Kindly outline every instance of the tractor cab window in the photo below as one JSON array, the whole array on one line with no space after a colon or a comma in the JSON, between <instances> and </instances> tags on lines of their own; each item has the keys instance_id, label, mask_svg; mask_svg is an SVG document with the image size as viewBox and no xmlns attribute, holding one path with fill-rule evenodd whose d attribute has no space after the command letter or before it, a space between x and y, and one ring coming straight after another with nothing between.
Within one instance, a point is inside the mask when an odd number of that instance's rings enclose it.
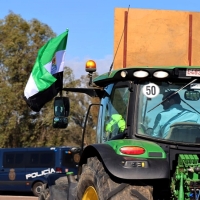
<instances>
[{"instance_id":1,"label":"tractor cab window","mask_svg":"<svg viewBox=\"0 0 200 200\"><path fill-rule=\"evenodd\" d=\"M113 91L111 95L110 101L108 101L108 103L105 108L105 125L104 123L105 129L105 136L106 140L111 139L117 135L117 134L121 133L125 130L126 124L126 118L127 108L129 96L129 91L127 87L116 87Z\"/></svg>"},{"instance_id":2,"label":"tractor cab window","mask_svg":"<svg viewBox=\"0 0 200 200\"><path fill-rule=\"evenodd\" d=\"M138 115L138 129L137 133L141 135L147 135L154 138L165 140L169 140L177 142L190 143L200 143L200 82L191 83L188 80L183 82L142 82L140 88L139 102Z\"/></svg>"},{"instance_id":3,"label":"tractor cab window","mask_svg":"<svg viewBox=\"0 0 200 200\"><path fill-rule=\"evenodd\" d=\"M99 117L99 123L97 123L102 125L98 128L98 130L101 130L101 135L100 142L104 142L113 138L124 131L126 127L126 119L128 102L130 93L127 85L120 83L122 84L118 84L113 87L112 92L110 90L110 94L109 91L106 96L102 99L102 108L100 108Z\"/></svg>"}]
</instances>

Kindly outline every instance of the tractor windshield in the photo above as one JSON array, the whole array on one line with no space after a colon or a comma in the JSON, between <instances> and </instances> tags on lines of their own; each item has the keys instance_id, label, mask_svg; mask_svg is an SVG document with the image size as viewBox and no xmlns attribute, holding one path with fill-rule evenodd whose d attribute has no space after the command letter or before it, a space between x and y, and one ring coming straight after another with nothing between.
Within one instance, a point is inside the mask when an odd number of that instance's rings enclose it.
<instances>
[{"instance_id":1,"label":"tractor windshield","mask_svg":"<svg viewBox=\"0 0 200 200\"><path fill-rule=\"evenodd\" d=\"M138 117L138 134L144 134L154 138L157 138L167 140L171 140L176 142L193 143L200 143L200 82L196 81L180 82L151 82L147 81L141 83L140 88L139 100Z\"/></svg>"}]
</instances>

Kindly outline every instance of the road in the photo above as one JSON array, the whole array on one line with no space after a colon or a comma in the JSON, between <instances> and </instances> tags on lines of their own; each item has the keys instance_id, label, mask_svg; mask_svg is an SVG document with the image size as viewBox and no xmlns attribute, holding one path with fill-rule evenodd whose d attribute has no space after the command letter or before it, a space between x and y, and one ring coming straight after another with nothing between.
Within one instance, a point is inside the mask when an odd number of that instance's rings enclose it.
<instances>
[{"instance_id":1,"label":"road","mask_svg":"<svg viewBox=\"0 0 200 200\"><path fill-rule=\"evenodd\" d=\"M38 198L33 196L12 196L4 195L0 195L0 200L38 200Z\"/></svg>"},{"instance_id":2,"label":"road","mask_svg":"<svg viewBox=\"0 0 200 200\"><path fill-rule=\"evenodd\" d=\"M38 197L35 197L32 193L32 192L27 193L17 192L5 192L1 191L0 194L0 200L38 200Z\"/></svg>"}]
</instances>

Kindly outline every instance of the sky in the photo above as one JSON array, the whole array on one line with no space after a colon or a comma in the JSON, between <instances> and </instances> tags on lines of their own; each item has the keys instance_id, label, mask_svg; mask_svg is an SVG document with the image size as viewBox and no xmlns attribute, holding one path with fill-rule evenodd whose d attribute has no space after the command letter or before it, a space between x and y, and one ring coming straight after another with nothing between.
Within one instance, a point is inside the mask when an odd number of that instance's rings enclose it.
<instances>
[{"instance_id":1,"label":"sky","mask_svg":"<svg viewBox=\"0 0 200 200\"><path fill-rule=\"evenodd\" d=\"M72 68L76 78L78 78L82 75L86 75L85 68L85 64L87 60L91 59L95 61L97 65L97 70L98 74L104 73L109 71L114 55L113 49L114 49L113 39L114 33L114 8L128 8L130 4L130 8L154 9L192 11L200 12L200 0L134 0L83 0L9 0L2 0L0 8L0 19L4 19L6 15L8 15L10 11L21 16L24 19L28 21L34 18L47 25L58 35L62 33L67 29L69 29L68 43L67 43L65 63L68 67Z\"/></svg>"}]
</instances>

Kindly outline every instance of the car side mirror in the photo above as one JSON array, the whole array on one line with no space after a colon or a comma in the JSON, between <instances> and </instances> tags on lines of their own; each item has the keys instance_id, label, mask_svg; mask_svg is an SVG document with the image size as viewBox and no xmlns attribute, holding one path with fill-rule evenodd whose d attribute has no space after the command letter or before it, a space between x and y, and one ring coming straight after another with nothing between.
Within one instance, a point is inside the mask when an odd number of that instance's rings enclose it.
<instances>
[{"instance_id":1,"label":"car side mirror","mask_svg":"<svg viewBox=\"0 0 200 200\"><path fill-rule=\"evenodd\" d=\"M53 127L56 128L66 128L68 124L68 120L69 112L70 108L69 99L68 97L56 97L54 100L54 112Z\"/></svg>"}]
</instances>

